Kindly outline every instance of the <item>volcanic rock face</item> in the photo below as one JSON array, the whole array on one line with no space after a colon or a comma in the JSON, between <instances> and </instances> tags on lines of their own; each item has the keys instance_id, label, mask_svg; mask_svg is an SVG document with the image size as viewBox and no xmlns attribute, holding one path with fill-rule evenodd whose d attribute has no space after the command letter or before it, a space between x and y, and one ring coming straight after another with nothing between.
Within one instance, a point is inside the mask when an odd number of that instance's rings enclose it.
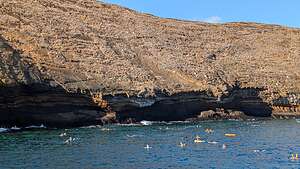
<instances>
[{"instance_id":1,"label":"volcanic rock face","mask_svg":"<svg viewBox=\"0 0 300 169\"><path fill-rule=\"evenodd\" d=\"M91 0L0 0L0 119L0 125L26 125L32 122L60 126L68 126L119 121L158 120L182 120L199 116L204 111L221 109L241 111L250 116L295 116L299 115L300 95L300 30L281 26L250 23L211 24L159 18L151 15L138 13L128 9Z\"/></svg>"}]
</instances>

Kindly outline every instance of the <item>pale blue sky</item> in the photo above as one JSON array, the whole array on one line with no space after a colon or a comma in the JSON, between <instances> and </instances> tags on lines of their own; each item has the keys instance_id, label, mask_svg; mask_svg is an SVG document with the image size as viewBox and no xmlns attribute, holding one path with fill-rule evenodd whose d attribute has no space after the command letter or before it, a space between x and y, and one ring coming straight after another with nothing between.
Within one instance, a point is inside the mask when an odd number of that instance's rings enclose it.
<instances>
[{"instance_id":1,"label":"pale blue sky","mask_svg":"<svg viewBox=\"0 0 300 169\"><path fill-rule=\"evenodd\" d=\"M214 22L223 22L246 21L265 23L278 24L300 28L300 0L103 0L109 3L118 4L142 12L153 14L162 17L183 19Z\"/></svg>"}]
</instances>

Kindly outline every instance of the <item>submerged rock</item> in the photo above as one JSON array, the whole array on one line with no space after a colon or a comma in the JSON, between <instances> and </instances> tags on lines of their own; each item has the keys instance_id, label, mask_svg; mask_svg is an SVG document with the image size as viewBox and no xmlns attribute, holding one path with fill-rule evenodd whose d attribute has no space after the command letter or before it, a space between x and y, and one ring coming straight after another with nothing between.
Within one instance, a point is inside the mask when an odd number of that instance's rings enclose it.
<instances>
[{"instance_id":1,"label":"submerged rock","mask_svg":"<svg viewBox=\"0 0 300 169\"><path fill-rule=\"evenodd\" d=\"M197 117L200 112L219 109L240 111L249 116L269 116L274 115L298 116L300 100L300 30L295 28L244 22L237 23L213 24L161 18L93 0L77 1L53 0L26 1L16 0L0 0L0 126L28 125L75 126L116 122L128 122L146 120L183 120ZM206 117L212 114L202 113ZM234 113L229 116L241 116Z\"/></svg>"}]
</instances>

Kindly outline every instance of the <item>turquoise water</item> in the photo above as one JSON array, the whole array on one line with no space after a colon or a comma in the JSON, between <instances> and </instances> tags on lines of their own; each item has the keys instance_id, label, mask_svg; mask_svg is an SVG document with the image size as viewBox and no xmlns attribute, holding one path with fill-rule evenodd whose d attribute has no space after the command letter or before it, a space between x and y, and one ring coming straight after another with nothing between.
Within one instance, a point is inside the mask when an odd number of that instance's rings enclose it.
<instances>
[{"instance_id":1,"label":"turquoise water","mask_svg":"<svg viewBox=\"0 0 300 169\"><path fill-rule=\"evenodd\" d=\"M300 161L295 161L289 159L292 153L300 153L300 124L293 120L253 120L249 121L217 121L193 123L173 123L169 124L165 123L154 124L146 126L142 125L124 125L94 126L82 128L49 130L42 130L15 132L4 132L0 133L0 169L7 169L14 168L35 169L45 168L70 169L84 168L87 169L100 169L169 168L261 168L265 169L270 168L300 168ZM200 135L203 140L211 142L219 142L215 144L203 143L195 144L193 141L196 135ZM228 138L223 135L226 133L234 133L238 135L233 138ZM205 128L210 128L215 131L210 134L205 132ZM181 142L186 143L186 147L181 147L177 145ZM147 149L143 148L148 144L152 148ZM226 148L222 149L225 143Z\"/></svg>"}]
</instances>

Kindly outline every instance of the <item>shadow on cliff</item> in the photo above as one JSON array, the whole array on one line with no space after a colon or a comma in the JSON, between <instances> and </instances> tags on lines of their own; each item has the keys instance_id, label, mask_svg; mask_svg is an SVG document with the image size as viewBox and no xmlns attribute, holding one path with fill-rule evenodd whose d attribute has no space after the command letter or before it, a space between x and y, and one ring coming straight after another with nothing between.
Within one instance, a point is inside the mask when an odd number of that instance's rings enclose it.
<instances>
[{"instance_id":1,"label":"shadow on cliff","mask_svg":"<svg viewBox=\"0 0 300 169\"><path fill-rule=\"evenodd\" d=\"M221 101L218 104L218 106L225 109L229 109L231 110L244 112L246 116L265 117L270 117L272 113L272 109L270 105L263 101L264 100L260 97L259 93L265 89L259 88L242 88L237 84L231 88L228 94L221 97Z\"/></svg>"},{"instance_id":2,"label":"shadow on cliff","mask_svg":"<svg viewBox=\"0 0 300 169\"><path fill-rule=\"evenodd\" d=\"M214 96L208 92L188 92L175 94L170 96L159 93L157 97L144 99L136 97L128 98L122 95L116 96L108 96L104 99L108 100L112 108L117 111L117 116L120 122L132 122L144 120L155 121L181 121L189 119L197 118L202 112L211 110L216 111L222 110L225 112L238 111L243 113L247 116L262 117L270 117L273 109L266 103L262 99L258 94L264 89L254 88L241 88L238 84L229 89L228 94L224 95L220 98Z\"/></svg>"},{"instance_id":3,"label":"shadow on cliff","mask_svg":"<svg viewBox=\"0 0 300 169\"><path fill-rule=\"evenodd\" d=\"M23 127L31 125L45 125L49 127L74 127L98 124L102 124L101 117L105 117L106 111L93 102L89 95L78 93L69 93L60 87L54 87L44 84L34 84L30 85L23 85L8 87L4 87L0 88L0 127L17 126ZM271 107L267 104L259 97L259 92L263 89L253 88L242 88L235 86L225 95L220 98L214 96L208 92L190 92L180 93L169 96L159 92L156 97L151 98L127 97L122 95L112 96L105 96L104 99L108 101L112 110L116 112L117 118L121 123L141 121L141 120L158 121L183 121L192 118L197 118L202 112L210 110L217 111L222 109L226 112L237 111L243 112L246 116L263 117L267 117L271 116L272 111Z\"/></svg>"},{"instance_id":4,"label":"shadow on cliff","mask_svg":"<svg viewBox=\"0 0 300 169\"><path fill-rule=\"evenodd\" d=\"M0 127L9 127L13 126L24 127L32 125L40 126L42 124L48 127L73 127L90 125L95 124L102 124L100 119L104 114L103 110L99 106L92 102L91 97L78 93L67 93L63 88L57 87L54 88L48 85L42 84L33 84L29 85L22 85L10 87L0 87Z\"/></svg>"}]
</instances>

